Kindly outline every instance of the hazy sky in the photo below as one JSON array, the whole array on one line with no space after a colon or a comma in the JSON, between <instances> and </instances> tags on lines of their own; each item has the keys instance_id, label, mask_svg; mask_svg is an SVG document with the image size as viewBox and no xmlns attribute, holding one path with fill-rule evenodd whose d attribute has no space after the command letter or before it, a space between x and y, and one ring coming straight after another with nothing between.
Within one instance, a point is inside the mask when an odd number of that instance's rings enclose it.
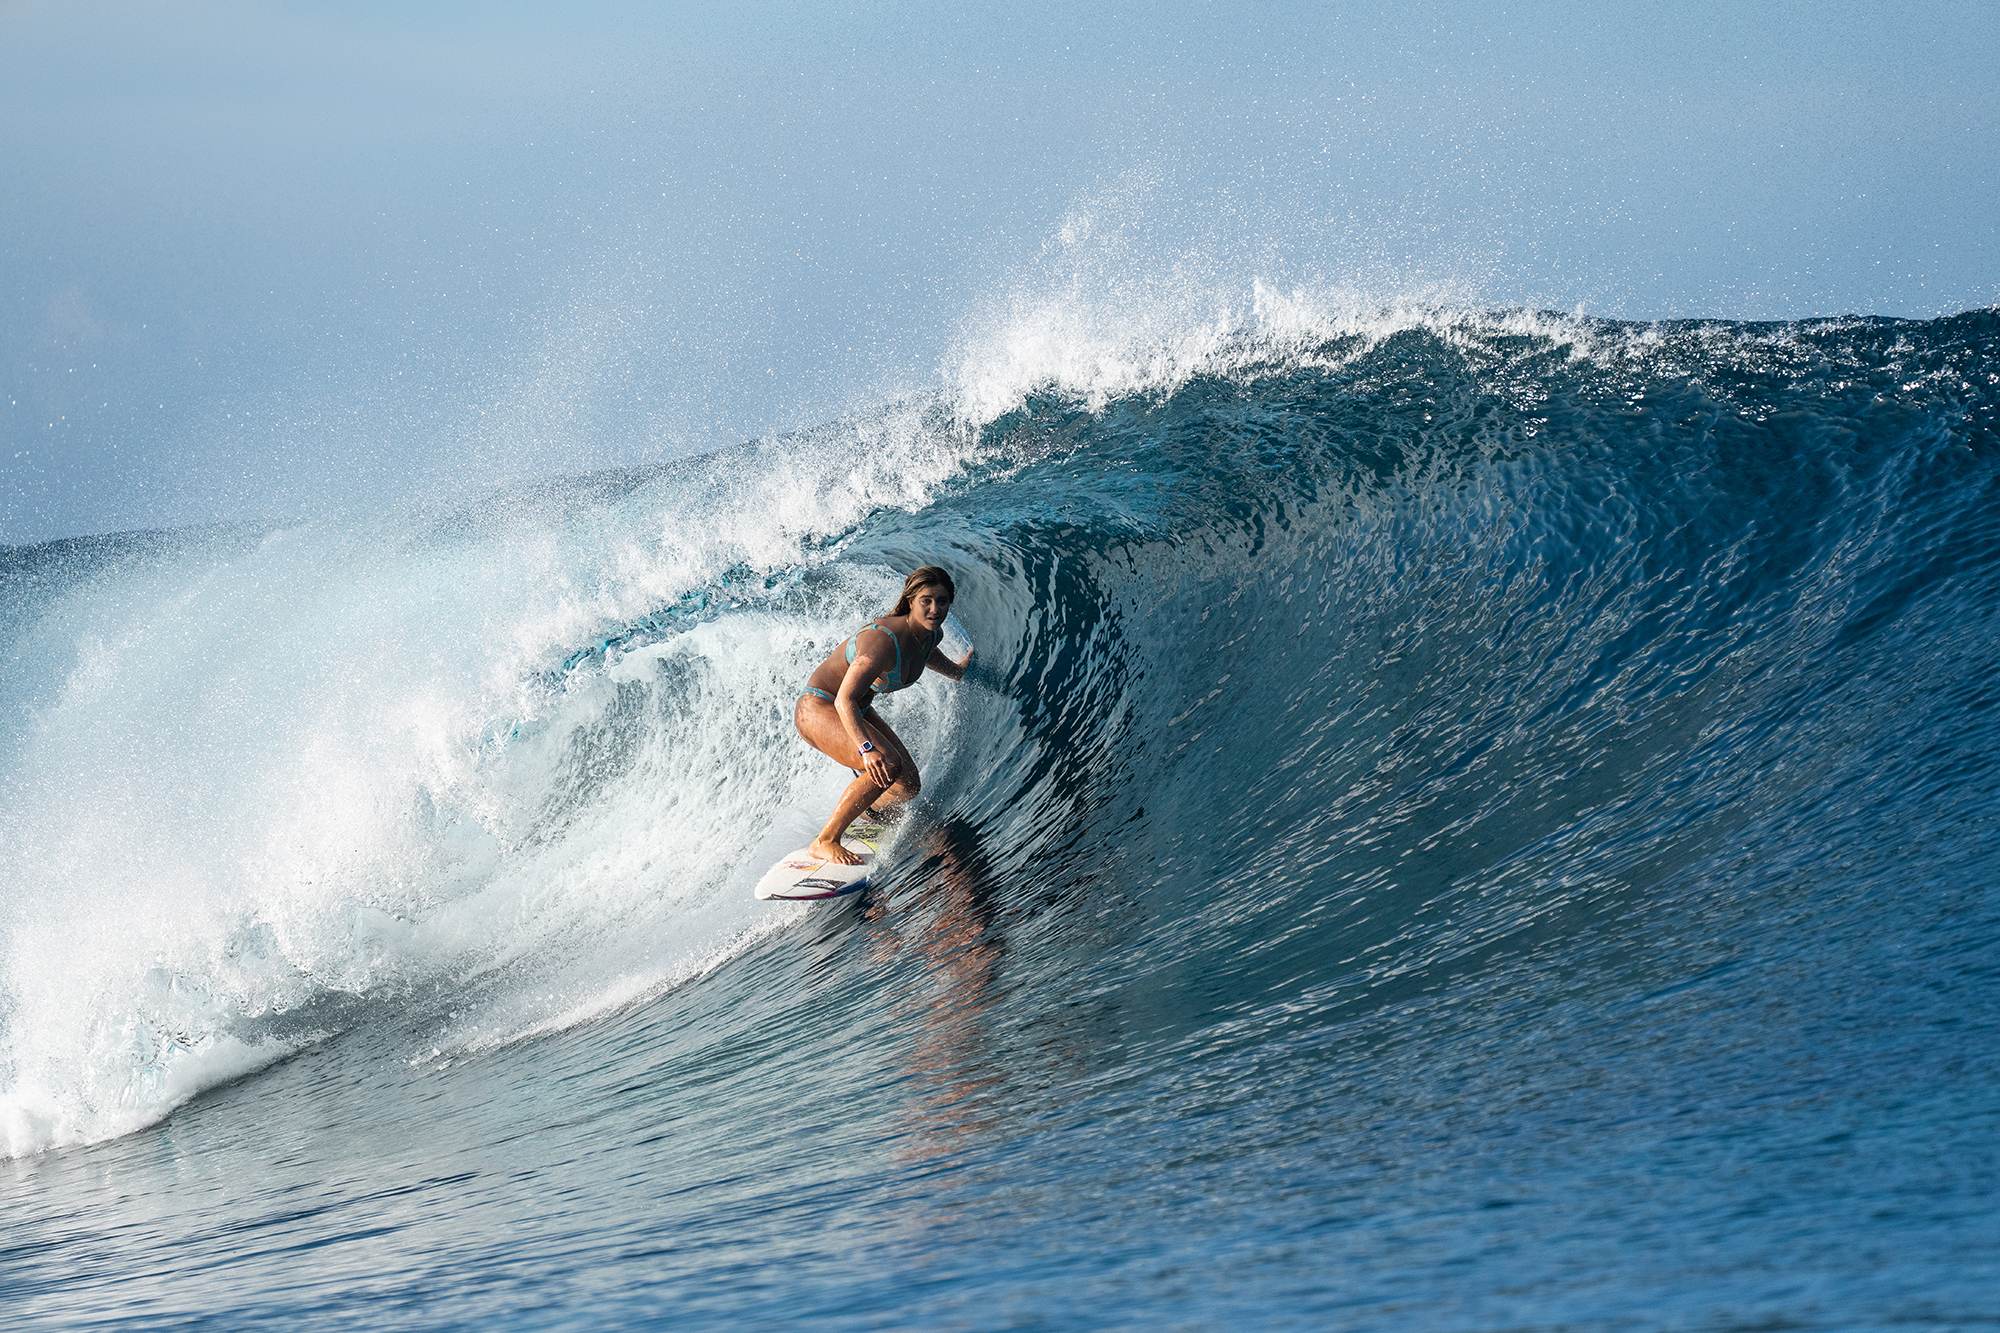
<instances>
[{"instance_id":1,"label":"hazy sky","mask_svg":"<svg viewBox=\"0 0 2000 1333\"><path fill-rule=\"evenodd\" d=\"M928 386L1005 297L1078 277L1065 246L1087 233L1108 287L1140 272L1241 293L1254 281L1634 317L1778 318L1851 312L1925 317L2000 301L2000 5L1968 3L1460 3L1045 5L630 4L0 3L0 542L391 503L521 476L639 463L809 423Z\"/></svg>"}]
</instances>

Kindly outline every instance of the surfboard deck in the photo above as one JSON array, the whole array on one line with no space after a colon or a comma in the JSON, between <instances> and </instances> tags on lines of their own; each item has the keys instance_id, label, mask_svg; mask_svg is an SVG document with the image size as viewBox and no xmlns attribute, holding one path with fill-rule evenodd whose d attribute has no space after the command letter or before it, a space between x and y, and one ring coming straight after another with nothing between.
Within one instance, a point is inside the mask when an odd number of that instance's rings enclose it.
<instances>
[{"instance_id":1,"label":"surfboard deck","mask_svg":"<svg viewBox=\"0 0 2000 1333\"><path fill-rule=\"evenodd\" d=\"M880 845L888 837L888 827L863 818L850 825L841 840L843 846L862 855L862 863L852 866L833 864L813 855L808 848L801 848L780 859L760 880L754 890L755 899L820 900L850 895L867 887L877 863Z\"/></svg>"}]
</instances>

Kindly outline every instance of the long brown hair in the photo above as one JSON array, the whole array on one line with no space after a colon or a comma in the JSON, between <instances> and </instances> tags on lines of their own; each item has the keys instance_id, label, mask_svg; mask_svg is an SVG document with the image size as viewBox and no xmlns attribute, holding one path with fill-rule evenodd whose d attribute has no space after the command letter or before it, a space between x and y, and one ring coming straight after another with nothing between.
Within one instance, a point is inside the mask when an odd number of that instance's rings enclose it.
<instances>
[{"instance_id":1,"label":"long brown hair","mask_svg":"<svg viewBox=\"0 0 2000 1333\"><path fill-rule=\"evenodd\" d=\"M935 585L941 587L948 598L955 601L956 591L952 578L943 568L932 566L924 566L915 570L906 578L901 595L890 615L901 616L909 613L912 598L924 587Z\"/></svg>"}]
</instances>

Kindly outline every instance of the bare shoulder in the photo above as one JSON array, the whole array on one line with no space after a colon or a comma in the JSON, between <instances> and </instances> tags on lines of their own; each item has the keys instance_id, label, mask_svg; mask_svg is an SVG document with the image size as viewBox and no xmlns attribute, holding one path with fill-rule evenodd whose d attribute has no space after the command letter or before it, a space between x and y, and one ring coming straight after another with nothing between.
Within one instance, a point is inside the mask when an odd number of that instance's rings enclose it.
<instances>
[{"instance_id":1,"label":"bare shoulder","mask_svg":"<svg viewBox=\"0 0 2000 1333\"><path fill-rule=\"evenodd\" d=\"M856 660L873 660L885 654L893 654L896 646L895 636L881 625L873 622L860 628L853 638L857 649Z\"/></svg>"}]
</instances>

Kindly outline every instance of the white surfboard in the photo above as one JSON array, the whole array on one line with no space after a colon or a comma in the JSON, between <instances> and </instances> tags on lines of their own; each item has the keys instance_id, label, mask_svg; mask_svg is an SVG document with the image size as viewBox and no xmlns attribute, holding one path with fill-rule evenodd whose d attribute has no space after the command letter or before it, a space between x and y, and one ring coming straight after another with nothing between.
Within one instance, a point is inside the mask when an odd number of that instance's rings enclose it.
<instances>
[{"instance_id":1,"label":"white surfboard","mask_svg":"<svg viewBox=\"0 0 2000 1333\"><path fill-rule=\"evenodd\" d=\"M801 848L780 859L757 884L753 895L758 899L819 900L850 895L867 887L877 862L879 849L889 832L887 827L863 817L849 826L841 841L844 847L861 855L860 865L838 865L816 856L807 848Z\"/></svg>"}]
</instances>

